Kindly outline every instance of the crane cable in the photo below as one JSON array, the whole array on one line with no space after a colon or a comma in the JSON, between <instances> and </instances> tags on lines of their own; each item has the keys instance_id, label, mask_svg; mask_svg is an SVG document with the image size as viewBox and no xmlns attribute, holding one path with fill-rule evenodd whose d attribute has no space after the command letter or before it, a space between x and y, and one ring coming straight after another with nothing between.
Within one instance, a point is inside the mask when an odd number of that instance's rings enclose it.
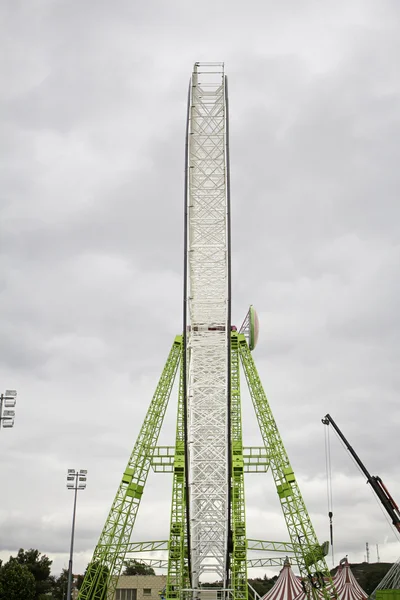
<instances>
[{"instance_id":1,"label":"crane cable","mask_svg":"<svg viewBox=\"0 0 400 600\"><path fill-rule=\"evenodd\" d=\"M330 533L330 539L332 558L332 565L335 566L334 557L333 530L333 503L332 480L331 453L330 444L330 437L329 432L330 428L329 426L325 428L325 456L326 470L327 492L327 498L328 510Z\"/></svg>"}]
</instances>

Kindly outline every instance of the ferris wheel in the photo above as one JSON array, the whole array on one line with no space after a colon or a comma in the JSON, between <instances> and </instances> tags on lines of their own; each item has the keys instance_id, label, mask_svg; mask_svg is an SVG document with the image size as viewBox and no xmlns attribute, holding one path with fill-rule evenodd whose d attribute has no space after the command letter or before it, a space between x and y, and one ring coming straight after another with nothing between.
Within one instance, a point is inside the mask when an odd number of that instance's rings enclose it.
<instances>
[{"instance_id":1,"label":"ferris wheel","mask_svg":"<svg viewBox=\"0 0 400 600\"><path fill-rule=\"evenodd\" d=\"M186 423L187 431L187 485L188 495L187 510L192 587L198 589L200 576L207 571L213 571L226 586L230 512L230 455L229 451L230 379L230 333L231 313L229 157L227 84L223 63L195 63L190 86L186 145L184 312L184 351Z\"/></svg>"},{"instance_id":2,"label":"ferris wheel","mask_svg":"<svg viewBox=\"0 0 400 600\"><path fill-rule=\"evenodd\" d=\"M248 600L247 571L249 567L282 565L288 554L299 570L303 588L309 599L330 600L335 591L325 560L326 544L319 544L251 354L258 340L258 317L252 305L239 331L231 323L231 254L228 89L223 63L195 63L189 86L185 159L183 332L175 338L99 539L78 596L79 600L113 600L119 576L131 555L137 557L148 566L167 569L165 600L196 600L201 598L201 586L207 576L218 581L221 599ZM248 539L246 533L244 476L245 472L272 473L290 540L285 543ZM150 470L172 474L172 498L168 540L140 542L131 539ZM244 373L263 442L261 447L243 446L240 382L240 366ZM157 445L164 418L177 374L179 382L175 444L167 447ZM269 557L250 559L247 551L260 549L284 554L283 558ZM167 558L143 558L142 552L166 552ZM116 600L128 597L117 593Z\"/></svg>"}]
</instances>

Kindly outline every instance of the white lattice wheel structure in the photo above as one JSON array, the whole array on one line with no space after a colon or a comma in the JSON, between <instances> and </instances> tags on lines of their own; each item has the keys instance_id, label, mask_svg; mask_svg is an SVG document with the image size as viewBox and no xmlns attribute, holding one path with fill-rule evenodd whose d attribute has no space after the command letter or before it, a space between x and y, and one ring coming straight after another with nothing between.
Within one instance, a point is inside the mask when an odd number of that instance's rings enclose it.
<instances>
[{"instance_id":1,"label":"white lattice wheel structure","mask_svg":"<svg viewBox=\"0 0 400 600\"><path fill-rule=\"evenodd\" d=\"M204 572L212 572L225 583L229 520L229 436L230 326L229 192L226 80L222 63L196 63L191 80L188 115L186 200L187 204L186 275L186 295L187 318L186 328L188 476L189 494L188 509L192 587L198 589L199 579Z\"/></svg>"}]
</instances>

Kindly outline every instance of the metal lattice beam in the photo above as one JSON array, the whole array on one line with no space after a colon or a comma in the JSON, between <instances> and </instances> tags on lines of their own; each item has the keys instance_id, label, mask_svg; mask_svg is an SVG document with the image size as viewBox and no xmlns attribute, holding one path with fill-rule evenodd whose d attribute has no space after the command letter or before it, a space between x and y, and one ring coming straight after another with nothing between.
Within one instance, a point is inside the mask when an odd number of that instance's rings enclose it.
<instances>
[{"instance_id":1,"label":"metal lattice beam","mask_svg":"<svg viewBox=\"0 0 400 600\"><path fill-rule=\"evenodd\" d=\"M279 542L258 540L252 539L247 539L247 549L254 551L266 551L281 552L286 554L290 554L295 552L294 548L292 543L288 542ZM296 549L298 551L300 550L297 546Z\"/></svg>"},{"instance_id":2,"label":"metal lattice beam","mask_svg":"<svg viewBox=\"0 0 400 600\"><path fill-rule=\"evenodd\" d=\"M285 558L268 557L266 558L256 558L247 560L247 568L258 568L276 566L284 566Z\"/></svg>"},{"instance_id":3,"label":"metal lattice beam","mask_svg":"<svg viewBox=\"0 0 400 600\"><path fill-rule=\"evenodd\" d=\"M149 541L133 542L129 543L126 547L126 554L133 553L138 553L150 551L150 552L157 551L163 551L168 549L168 540L163 540L161 541Z\"/></svg>"},{"instance_id":4,"label":"metal lattice beam","mask_svg":"<svg viewBox=\"0 0 400 600\"><path fill-rule=\"evenodd\" d=\"M196 590L199 586L199 578L205 570L215 573L221 580L225 580L227 552L229 496L228 475L228 378L229 360L228 351L230 331L229 314L229 277L227 201L225 78L223 64L201 64L195 63L191 84L188 147L188 241L187 245L188 285L187 379L189 492L191 583Z\"/></svg>"},{"instance_id":5,"label":"metal lattice beam","mask_svg":"<svg viewBox=\"0 0 400 600\"><path fill-rule=\"evenodd\" d=\"M264 447L243 447L244 472L253 473L264 473L268 471L269 467L269 457ZM172 446L160 446L155 449L151 465L154 471L160 473L172 473L174 469L174 464L175 448Z\"/></svg>"},{"instance_id":6,"label":"metal lattice beam","mask_svg":"<svg viewBox=\"0 0 400 600\"><path fill-rule=\"evenodd\" d=\"M247 569L252 568L262 568L274 566L283 566L285 559L284 557L280 558L272 557L265 557L261 558L248 559L244 562L246 562ZM140 558L140 563L155 569L168 569L168 560L164 559L152 559L147 557L145 558ZM190 590L189 586L185 588L180 588L178 591L180 595L184 596L184 591L188 591Z\"/></svg>"},{"instance_id":7,"label":"metal lattice beam","mask_svg":"<svg viewBox=\"0 0 400 600\"><path fill-rule=\"evenodd\" d=\"M188 565L185 534L186 530L185 465L185 443L184 420L183 389L183 361L181 361L177 422L175 449L173 465L174 469L169 542L168 549L168 568L166 588L166 596L167 600L182 600L183 596L182 590L189 586L188 571Z\"/></svg>"},{"instance_id":8,"label":"metal lattice beam","mask_svg":"<svg viewBox=\"0 0 400 600\"><path fill-rule=\"evenodd\" d=\"M233 543L231 563L231 584L233 592L233 600L247 600L248 596L246 553L246 531L245 508L244 473L242 430L242 420L240 390L240 365L238 349L238 338L237 333L232 333L231 338L231 427L232 475L231 479L232 491L232 531Z\"/></svg>"}]
</instances>

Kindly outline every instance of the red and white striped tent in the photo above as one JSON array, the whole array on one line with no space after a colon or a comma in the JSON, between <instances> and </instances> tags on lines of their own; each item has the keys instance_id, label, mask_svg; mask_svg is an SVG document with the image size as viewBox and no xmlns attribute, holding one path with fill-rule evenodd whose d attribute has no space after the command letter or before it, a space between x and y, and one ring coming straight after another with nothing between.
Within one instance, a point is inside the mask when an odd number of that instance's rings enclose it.
<instances>
[{"instance_id":1,"label":"red and white striped tent","mask_svg":"<svg viewBox=\"0 0 400 600\"><path fill-rule=\"evenodd\" d=\"M301 600L306 598L299 578L295 576L291 568L290 562L286 560L277 580L269 592L263 596L262 600Z\"/></svg>"},{"instance_id":2,"label":"red and white striped tent","mask_svg":"<svg viewBox=\"0 0 400 600\"><path fill-rule=\"evenodd\" d=\"M290 562L286 560L278 578L272 589L263 596L262 600L307 600L299 577L295 576L291 568ZM338 596L338 600L367 600L368 596L358 583L352 573L347 559L341 559L338 570L333 578L334 585ZM322 593L318 593L322 600L324 597Z\"/></svg>"},{"instance_id":3,"label":"red and white striped tent","mask_svg":"<svg viewBox=\"0 0 400 600\"><path fill-rule=\"evenodd\" d=\"M368 594L361 588L351 571L347 558L340 560L339 568L333 579L339 600L365 600L368 598Z\"/></svg>"}]
</instances>

